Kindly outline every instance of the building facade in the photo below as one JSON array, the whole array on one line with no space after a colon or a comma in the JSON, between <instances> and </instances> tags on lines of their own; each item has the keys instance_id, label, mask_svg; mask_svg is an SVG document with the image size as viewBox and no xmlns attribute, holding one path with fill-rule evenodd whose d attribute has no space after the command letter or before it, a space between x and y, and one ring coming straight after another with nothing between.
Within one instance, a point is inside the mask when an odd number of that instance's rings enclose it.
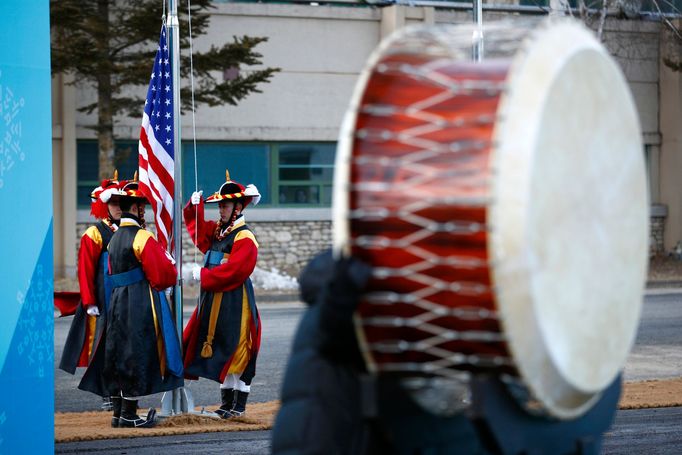
<instances>
[{"instance_id":1,"label":"building facade","mask_svg":"<svg viewBox=\"0 0 682 455\"><path fill-rule=\"evenodd\" d=\"M243 183L255 183L264 195L260 206L247 209L247 219L261 242L260 268L275 268L295 277L312 254L331 245L331 190L335 150L339 128L357 78L371 52L383 38L402 26L413 24L454 24L471 22L471 12L460 6L443 7L394 5L377 8L349 0L326 5L294 3L215 3L208 33L194 42L197 51L230 41L234 35L267 36L269 41L258 46L265 66L282 68L270 82L236 106L200 107L196 113L196 140L197 182L194 178L195 151L192 144L192 117L186 112L182 120L184 201L196 187L210 194L224 181L224 168L229 167L232 177ZM603 42L624 70L639 111L650 181L652 227L651 252L668 252L682 237L682 197L676 183L682 172L682 129L678 126L682 99L680 75L664 65L662 55L672 52L660 21L624 20L608 17L604 27ZM97 148L93 129L97 117L79 112L77 108L95 99L92 88L69 85L68 76L57 75L53 80L53 134L55 231L55 274L59 276L75 274L77 238L90 221L87 194L97 183ZM116 118L117 166L122 178L131 178L137 162L137 141L140 119ZM539 22L543 17L539 10L510 4L485 9L484 22L522 13ZM190 241L185 237L185 261L195 257ZM234 72L248 69L225 68L224 77L233 77ZM208 216L217 218L217 212L209 211Z\"/></svg>"}]
</instances>

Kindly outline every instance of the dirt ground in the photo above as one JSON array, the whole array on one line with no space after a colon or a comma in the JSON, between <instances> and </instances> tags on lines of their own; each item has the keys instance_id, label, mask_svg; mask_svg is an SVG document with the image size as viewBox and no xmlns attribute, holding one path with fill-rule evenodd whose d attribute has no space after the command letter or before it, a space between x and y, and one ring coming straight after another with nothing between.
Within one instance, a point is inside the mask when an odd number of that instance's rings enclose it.
<instances>
[{"instance_id":1,"label":"dirt ground","mask_svg":"<svg viewBox=\"0 0 682 455\"><path fill-rule=\"evenodd\" d=\"M682 378L671 378L673 379L650 380L624 383L621 398L619 404L619 409L636 409L658 407L682 406Z\"/></svg>"},{"instance_id":2,"label":"dirt ground","mask_svg":"<svg viewBox=\"0 0 682 455\"><path fill-rule=\"evenodd\" d=\"M164 420L154 429L126 429L110 428L111 413L104 412L55 413L55 442L67 442L102 439L106 439L214 432L260 430L272 428L275 416L279 408L279 401L249 404L247 413L243 418L224 420L194 415L179 415ZM618 409L636 409L656 407L682 406L682 377L673 379L630 382L624 384Z\"/></svg>"},{"instance_id":3,"label":"dirt ground","mask_svg":"<svg viewBox=\"0 0 682 455\"><path fill-rule=\"evenodd\" d=\"M160 422L156 427L147 429L112 428L110 424L111 420L111 412L83 412L55 413L55 442L66 442L107 439L199 433L233 431L249 431L271 429L274 422L274 418L279 407L279 400L269 402L248 404L247 412L243 417L226 420L195 415L179 415L168 418ZM140 413L145 414L146 410L141 409Z\"/></svg>"}]
</instances>

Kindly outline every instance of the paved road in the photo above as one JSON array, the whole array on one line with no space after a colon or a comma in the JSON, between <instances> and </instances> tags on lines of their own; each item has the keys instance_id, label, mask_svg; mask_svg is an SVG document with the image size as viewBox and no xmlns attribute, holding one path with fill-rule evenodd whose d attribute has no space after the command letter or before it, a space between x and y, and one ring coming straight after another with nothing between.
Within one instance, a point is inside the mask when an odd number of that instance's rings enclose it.
<instances>
[{"instance_id":1,"label":"paved road","mask_svg":"<svg viewBox=\"0 0 682 455\"><path fill-rule=\"evenodd\" d=\"M682 292L658 291L646 296L640 325L634 348L625 367L624 376L626 380L635 380L682 376L682 313ZM260 305L261 316L263 323L263 341L251 398L254 401L268 401L278 398L284 369L289 352L292 337L304 307L297 303L265 303ZM91 394L77 390L82 372L72 376L56 368L55 373L55 407L57 411L97 410L100 402ZM211 381L203 380L192 381L187 385L194 395L196 404L213 404L219 401L217 385ZM55 367L58 363L72 318L55 319ZM143 399L141 406L158 406L160 397L154 396Z\"/></svg>"},{"instance_id":2,"label":"paved road","mask_svg":"<svg viewBox=\"0 0 682 455\"><path fill-rule=\"evenodd\" d=\"M678 377L682 376L682 291L672 291L659 290L649 292L646 296L643 307L641 320L634 348L628 358L624 372L624 380L638 380L659 378Z\"/></svg>"},{"instance_id":3,"label":"paved road","mask_svg":"<svg viewBox=\"0 0 682 455\"><path fill-rule=\"evenodd\" d=\"M602 453L604 455L629 455L633 454L652 455L679 455L682 451L682 408L676 407L674 408L657 408L651 409L618 411L614 424L609 432L605 435Z\"/></svg>"},{"instance_id":4,"label":"paved road","mask_svg":"<svg viewBox=\"0 0 682 455\"><path fill-rule=\"evenodd\" d=\"M682 355L679 347L682 343L682 292L661 291L647 295L634 349L625 368L626 380L661 377L682 376ZM86 453L119 454L123 453L158 454L158 447L163 446L165 455L204 453L262 454L269 452L270 431L223 433L55 444L56 453ZM604 439L603 454L622 455L637 453L669 455L682 453L682 407L618 411L615 423ZM253 395L255 401L266 401L277 398L293 333L302 313L301 304L265 304L260 307L264 326L264 338ZM77 380L59 370L55 375L56 410L96 409L99 403L88 394L75 390ZM200 381L191 385L198 403L216 403L215 383ZM55 321L55 351L59 357L70 319ZM158 404L150 401L149 405Z\"/></svg>"},{"instance_id":5,"label":"paved road","mask_svg":"<svg viewBox=\"0 0 682 455\"><path fill-rule=\"evenodd\" d=\"M289 354L292 337L303 310L303 305L298 303L265 303L259 305L263 329L262 345L257 364L257 374L252 384L251 400L257 402L269 401L278 398L286 362ZM82 411L99 409L100 400L93 394L76 389L83 373L81 369L73 376L57 369L72 317L55 319L55 411ZM201 379L197 381L188 381L187 386L191 391L197 405L212 405L220 402L218 384L212 381ZM159 407L160 395L154 395L140 399L140 407ZM185 322L190 316L186 313Z\"/></svg>"}]
</instances>

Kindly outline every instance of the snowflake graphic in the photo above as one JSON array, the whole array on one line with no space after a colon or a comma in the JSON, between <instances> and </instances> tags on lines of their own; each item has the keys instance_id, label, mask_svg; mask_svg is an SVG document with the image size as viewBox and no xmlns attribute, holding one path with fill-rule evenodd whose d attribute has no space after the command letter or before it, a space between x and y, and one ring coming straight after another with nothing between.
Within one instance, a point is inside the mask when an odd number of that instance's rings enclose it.
<instances>
[{"instance_id":1,"label":"snowflake graphic","mask_svg":"<svg viewBox=\"0 0 682 455\"><path fill-rule=\"evenodd\" d=\"M53 302L52 297L53 292L50 278L44 272L43 267L40 263L36 269L32 281L29 285L30 289L29 295L25 296L21 292L17 292L17 299L27 305L25 309L25 316L17 322L17 333L23 334L17 345L17 349L20 355L24 357L32 368L38 373L38 377L44 377L46 368L51 366L53 361L52 320L44 315L51 315Z\"/></svg>"},{"instance_id":2,"label":"snowflake graphic","mask_svg":"<svg viewBox=\"0 0 682 455\"><path fill-rule=\"evenodd\" d=\"M15 89L2 83L2 73L0 70L0 191L4 186L4 178L6 174L10 172L17 162L24 161L25 155L21 148L22 130L22 124L20 114L25 104L24 98L15 94Z\"/></svg>"}]
</instances>

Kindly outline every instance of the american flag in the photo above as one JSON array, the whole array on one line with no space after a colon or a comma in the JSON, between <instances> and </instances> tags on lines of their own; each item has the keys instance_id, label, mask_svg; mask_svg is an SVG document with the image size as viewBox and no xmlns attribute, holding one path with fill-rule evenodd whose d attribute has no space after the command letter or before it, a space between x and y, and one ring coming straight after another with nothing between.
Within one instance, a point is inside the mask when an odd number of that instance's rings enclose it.
<instances>
[{"instance_id":1,"label":"american flag","mask_svg":"<svg viewBox=\"0 0 682 455\"><path fill-rule=\"evenodd\" d=\"M166 29L165 24L161 30L161 34L145 103L139 143L139 186L153 208L158 240L167 249L172 234L174 184L174 143L173 95L172 74Z\"/></svg>"}]
</instances>

